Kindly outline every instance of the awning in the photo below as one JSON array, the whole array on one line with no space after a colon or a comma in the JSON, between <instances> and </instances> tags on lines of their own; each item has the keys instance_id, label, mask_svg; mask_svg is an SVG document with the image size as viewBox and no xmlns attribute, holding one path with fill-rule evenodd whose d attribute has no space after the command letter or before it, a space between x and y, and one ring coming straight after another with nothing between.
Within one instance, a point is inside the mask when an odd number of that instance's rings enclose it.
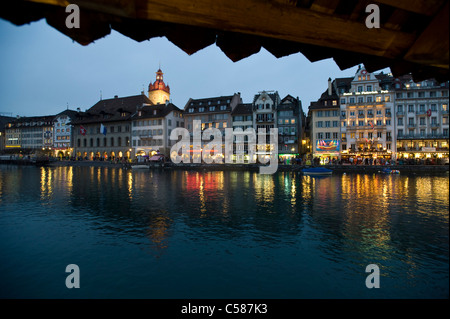
<instances>
[{"instance_id":1,"label":"awning","mask_svg":"<svg viewBox=\"0 0 450 319\"><path fill-rule=\"evenodd\" d=\"M109 34L113 29L137 41L164 36L188 54L192 54L214 43L234 62L256 53L264 48L278 58L300 52L312 62L332 57L340 68L344 69L363 63L368 71L373 72L389 66L394 76L412 73L415 81L432 78L441 82L449 78L449 0L381 0L373 1L351 0L195 0L76 0L72 1L58 0L12 0L0 2L0 17L20 25L45 18L50 25L82 45L86 45ZM80 28L66 28L66 19L69 14L64 10L69 3L77 4L80 9ZM380 16L380 28L367 28L366 21L371 11L366 12L369 4L378 5Z\"/></svg>"}]
</instances>

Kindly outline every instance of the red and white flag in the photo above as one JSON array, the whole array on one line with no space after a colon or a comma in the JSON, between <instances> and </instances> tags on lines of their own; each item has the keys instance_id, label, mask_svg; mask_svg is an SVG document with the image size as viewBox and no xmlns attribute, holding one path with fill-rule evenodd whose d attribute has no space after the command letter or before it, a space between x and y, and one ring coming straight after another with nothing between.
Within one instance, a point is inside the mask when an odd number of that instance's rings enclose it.
<instances>
[{"instance_id":1,"label":"red and white flag","mask_svg":"<svg viewBox=\"0 0 450 319\"><path fill-rule=\"evenodd\" d=\"M84 127L80 125L80 129L79 133L84 136L85 134L86 136L86 132L87 132L85 128Z\"/></svg>"}]
</instances>

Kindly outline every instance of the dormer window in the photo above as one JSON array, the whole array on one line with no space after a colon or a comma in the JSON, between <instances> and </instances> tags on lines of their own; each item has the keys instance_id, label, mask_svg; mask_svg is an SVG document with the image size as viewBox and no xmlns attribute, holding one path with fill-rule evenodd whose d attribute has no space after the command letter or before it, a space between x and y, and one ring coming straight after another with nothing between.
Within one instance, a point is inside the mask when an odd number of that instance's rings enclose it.
<instances>
[{"instance_id":1,"label":"dormer window","mask_svg":"<svg viewBox=\"0 0 450 319\"><path fill-rule=\"evenodd\" d=\"M138 115L139 117L142 116L142 112L140 111L138 111Z\"/></svg>"},{"instance_id":2,"label":"dormer window","mask_svg":"<svg viewBox=\"0 0 450 319\"><path fill-rule=\"evenodd\" d=\"M153 115L156 115L157 114L157 110L153 110Z\"/></svg>"}]
</instances>

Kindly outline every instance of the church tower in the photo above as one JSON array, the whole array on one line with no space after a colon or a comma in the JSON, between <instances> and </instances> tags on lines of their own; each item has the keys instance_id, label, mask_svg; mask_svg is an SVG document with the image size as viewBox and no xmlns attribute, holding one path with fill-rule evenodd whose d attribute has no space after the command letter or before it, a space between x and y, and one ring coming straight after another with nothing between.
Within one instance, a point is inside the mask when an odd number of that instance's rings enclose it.
<instances>
[{"instance_id":1,"label":"church tower","mask_svg":"<svg viewBox=\"0 0 450 319\"><path fill-rule=\"evenodd\" d=\"M170 102L170 89L169 85L166 85L163 80L163 73L160 68L156 73L156 80L153 84L151 83L149 84L148 93L148 97L152 102L154 104L164 104L168 99Z\"/></svg>"}]
</instances>

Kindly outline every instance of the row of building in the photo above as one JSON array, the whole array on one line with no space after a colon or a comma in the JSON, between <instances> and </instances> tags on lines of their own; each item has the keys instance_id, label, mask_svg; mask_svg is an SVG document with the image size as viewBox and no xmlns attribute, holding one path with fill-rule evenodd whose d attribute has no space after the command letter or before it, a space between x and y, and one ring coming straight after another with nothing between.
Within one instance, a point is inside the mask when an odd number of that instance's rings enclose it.
<instances>
[{"instance_id":1,"label":"row of building","mask_svg":"<svg viewBox=\"0 0 450 319\"><path fill-rule=\"evenodd\" d=\"M432 79L417 83L408 75L396 78L384 73L375 74L368 72L364 67L360 66L354 77L329 79L327 89L317 101L310 104L307 123L313 156L319 158L320 162L325 163L335 160L349 160L382 159L387 160L406 159L449 158L449 81L440 84Z\"/></svg>"},{"instance_id":2,"label":"row of building","mask_svg":"<svg viewBox=\"0 0 450 319\"><path fill-rule=\"evenodd\" d=\"M448 104L449 82L439 84L432 80L415 83L410 76L394 78L389 74L368 72L361 65L354 77L329 79L327 88L318 100L310 104L307 115L303 112L301 100L290 95L283 98L275 91L259 91L250 103L244 103L239 92L226 96L197 99L189 99L182 109L170 102L170 88L165 83L160 68L156 73L156 80L149 84L148 94L102 99L85 111L78 110L67 110L52 116L3 118L4 129L1 133L0 151L11 153L41 152L58 157L97 160L147 158L159 153L170 157L171 148L177 142L169 138L175 128L184 128L191 132L215 127L224 137L226 128L241 129L278 129L277 146L267 137L267 145L255 153L249 151L247 143L234 145L233 160L247 162L255 160L256 155L269 156L275 152L280 159L288 162L295 157L312 157L323 163L348 160L414 158L448 158L449 143ZM192 158L201 156L202 150L196 150L192 144L190 150ZM222 143L222 152L210 156L223 156L226 147Z\"/></svg>"}]
</instances>

